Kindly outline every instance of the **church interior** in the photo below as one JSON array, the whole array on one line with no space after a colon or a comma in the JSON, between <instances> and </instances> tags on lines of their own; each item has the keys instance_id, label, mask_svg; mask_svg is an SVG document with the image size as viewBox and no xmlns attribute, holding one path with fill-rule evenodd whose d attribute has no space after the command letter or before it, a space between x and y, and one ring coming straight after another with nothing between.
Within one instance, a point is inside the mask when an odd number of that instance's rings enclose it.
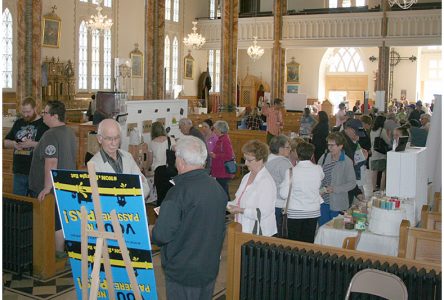
<instances>
[{"instance_id":1,"label":"church interior","mask_svg":"<svg viewBox=\"0 0 444 300\"><path fill-rule=\"evenodd\" d=\"M394 235L377 239L366 231L353 230L340 236L340 245L335 247L327 242L333 238L320 230L314 244L246 234L229 218L213 299L299 299L309 292L316 299L343 298L352 277L362 268L374 268L397 275L405 281L410 299L441 299L441 96L443 92L442 23L442 0L436 0L189 0L2 0L2 88L3 140L20 114L21 99L31 96L36 100L39 113L50 100L60 100L66 105L66 124L74 130L78 149L76 165L78 170L87 170L85 156L98 150L93 133L98 126L89 118L107 96L118 102L110 116L127 115L122 124L122 148L144 151L133 147L131 132L135 130L143 142L149 142L151 122L161 121L168 126L171 135L180 138L178 119L189 118L197 128L206 119L226 121L239 169L229 186L232 200L247 169L242 158L242 146L249 140L267 141L266 131L238 129L245 112L280 98L284 101L282 134L293 137L299 134L302 112L307 106L314 112L325 111L333 128L340 103L345 103L348 110L361 103L388 113L398 101L414 106L419 101L428 106L436 105L425 151L393 163L389 189L412 202L413 218L420 225L401 223ZM75 291L76 279L71 272L69 260L54 258L54 228L54 195L39 203L13 196L13 150L3 147L3 299L82 299ZM5 231L15 227L4 222L12 220L5 202L25 203L29 209L21 212L31 218L31 224L20 224L27 228L28 238L5 241ZM152 245L152 258L157 294L149 299L166 299L159 247ZM156 222L153 200L146 202L149 228ZM30 261L13 262L23 248L30 253ZM153 188L153 173L147 165L145 175ZM274 261L278 255L277 270L267 271ZM378 248L393 247L387 252L371 251ZM285 271L295 276L284 277Z\"/></svg>"}]
</instances>

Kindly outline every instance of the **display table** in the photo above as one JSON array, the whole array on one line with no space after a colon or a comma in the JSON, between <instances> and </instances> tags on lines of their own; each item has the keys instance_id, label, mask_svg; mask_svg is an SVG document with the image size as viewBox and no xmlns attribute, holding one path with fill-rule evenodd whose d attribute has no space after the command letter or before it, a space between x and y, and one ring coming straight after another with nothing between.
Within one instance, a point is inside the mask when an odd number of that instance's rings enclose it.
<instances>
[{"instance_id":1,"label":"display table","mask_svg":"<svg viewBox=\"0 0 444 300\"><path fill-rule=\"evenodd\" d=\"M356 250L374 253L383 255L396 256L398 255L398 249L399 237L378 235L367 230L362 232L358 245ZM317 244L342 248L343 240L347 237L353 237L358 235L358 231L356 230L337 229L333 228L333 220L319 228L315 238L314 244Z\"/></svg>"}]
</instances>

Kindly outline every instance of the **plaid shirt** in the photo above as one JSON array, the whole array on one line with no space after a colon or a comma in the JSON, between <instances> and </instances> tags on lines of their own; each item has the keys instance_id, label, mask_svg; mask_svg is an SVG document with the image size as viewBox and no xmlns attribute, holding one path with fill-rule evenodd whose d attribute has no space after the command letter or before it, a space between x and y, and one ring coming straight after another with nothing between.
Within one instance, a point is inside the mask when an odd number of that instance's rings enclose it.
<instances>
[{"instance_id":1,"label":"plaid shirt","mask_svg":"<svg viewBox=\"0 0 444 300\"><path fill-rule=\"evenodd\" d=\"M257 115L251 115L247 117L246 124L247 124L247 128L251 130L260 130L260 128L262 124L262 119Z\"/></svg>"}]
</instances>

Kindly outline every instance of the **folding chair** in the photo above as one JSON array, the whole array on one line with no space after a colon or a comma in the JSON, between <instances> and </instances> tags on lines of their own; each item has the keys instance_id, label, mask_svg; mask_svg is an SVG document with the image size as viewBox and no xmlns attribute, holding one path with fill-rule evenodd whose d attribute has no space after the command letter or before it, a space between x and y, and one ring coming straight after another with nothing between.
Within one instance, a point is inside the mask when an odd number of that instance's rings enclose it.
<instances>
[{"instance_id":1,"label":"folding chair","mask_svg":"<svg viewBox=\"0 0 444 300\"><path fill-rule=\"evenodd\" d=\"M369 294L374 295L388 299L404 300L408 299L408 294L406 286L400 278L390 273L374 269L364 269L354 275L349 285L346 295L345 300L348 300L352 292Z\"/></svg>"}]
</instances>

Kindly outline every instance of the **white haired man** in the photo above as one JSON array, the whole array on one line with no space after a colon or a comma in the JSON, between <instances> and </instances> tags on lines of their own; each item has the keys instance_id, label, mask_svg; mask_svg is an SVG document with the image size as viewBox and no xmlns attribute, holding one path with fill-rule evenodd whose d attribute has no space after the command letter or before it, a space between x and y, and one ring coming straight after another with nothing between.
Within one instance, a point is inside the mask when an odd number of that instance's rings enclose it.
<instances>
[{"instance_id":1,"label":"white haired man","mask_svg":"<svg viewBox=\"0 0 444 300\"><path fill-rule=\"evenodd\" d=\"M220 258L225 232L225 214L227 202L227 195L223 189L208 173L204 168L207 152L205 143L193 136L186 136L179 139L176 145L176 165L179 175L173 178L175 184L168 192L160 207L159 216L152 232L152 241L161 247L161 254L162 264L165 274L167 299L212 299L215 281L218 273Z\"/></svg>"},{"instance_id":2,"label":"white haired man","mask_svg":"<svg viewBox=\"0 0 444 300\"><path fill-rule=\"evenodd\" d=\"M95 168L96 172L120 173L140 175L142 180L142 185L145 199L149 194L150 189L146 177L141 172L139 167L130 153L126 151L119 149L121 140L121 127L119 123L113 119L105 119L98 124L98 133L97 138L100 145L100 151L95 154L91 160L95 163Z\"/></svg>"}]
</instances>

